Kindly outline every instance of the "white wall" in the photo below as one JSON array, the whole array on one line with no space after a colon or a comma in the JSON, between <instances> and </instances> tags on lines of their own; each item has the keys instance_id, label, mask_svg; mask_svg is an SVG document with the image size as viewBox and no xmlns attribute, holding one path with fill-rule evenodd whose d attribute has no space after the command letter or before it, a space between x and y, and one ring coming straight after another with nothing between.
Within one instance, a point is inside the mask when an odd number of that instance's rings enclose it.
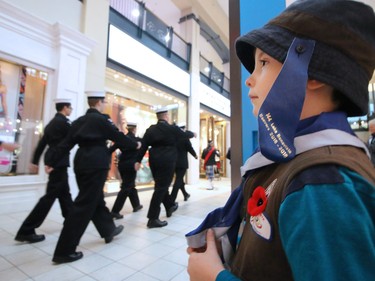
<instances>
[{"instance_id":1,"label":"white wall","mask_svg":"<svg viewBox=\"0 0 375 281\"><path fill-rule=\"evenodd\" d=\"M81 23L82 3L77 0L1 0L11 4L17 7L34 16L42 19L51 24L58 22L77 30L80 30Z\"/></svg>"}]
</instances>

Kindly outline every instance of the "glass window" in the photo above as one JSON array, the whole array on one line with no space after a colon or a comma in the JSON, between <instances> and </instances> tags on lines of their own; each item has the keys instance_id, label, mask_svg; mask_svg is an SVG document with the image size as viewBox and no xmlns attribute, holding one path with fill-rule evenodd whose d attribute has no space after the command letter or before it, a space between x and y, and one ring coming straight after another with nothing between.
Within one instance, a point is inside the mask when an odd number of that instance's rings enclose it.
<instances>
[{"instance_id":1,"label":"glass window","mask_svg":"<svg viewBox=\"0 0 375 281\"><path fill-rule=\"evenodd\" d=\"M19 175L29 174L28 167L34 150L40 138L43 128L42 118L43 110L42 111L48 77L48 73L23 65L16 64L0 59L0 140L7 142L15 142L20 144L21 148L13 153L2 150L0 152L0 176Z\"/></svg>"},{"instance_id":2,"label":"glass window","mask_svg":"<svg viewBox=\"0 0 375 281\"><path fill-rule=\"evenodd\" d=\"M161 106L161 102L165 103L167 99L171 103L176 102L172 99L169 99L169 96L165 93L160 98L159 103L152 105L142 102L133 100L127 97L120 96L112 93L107 93L106 96L107 103L104 112L109 115L114 123L122 132L127 133L127 122L137 123L137 132L136 136L142 138L145 132L149 127L157 122L155 111L157 106ZM150 168L148 162L148 153L146 153L142 161L141 169L137 173L136 184L148 186L153 180ZM170 115L171 118L170 123L175 123L186 122L186 106L185 102L181 100L177 100L178 107L171 110ZM111 167L108 176L108 181L116 181L121 179L117 169L117 158L120 151L116 151L112 156ZM155 95L155 91L147 90L146 92L150 95ZM145 87L143 84L140 90L141 91ZM157 95L162 95L159 91ZM149 96L145 100L150 100Z\"/></svg>"}]
</instances>

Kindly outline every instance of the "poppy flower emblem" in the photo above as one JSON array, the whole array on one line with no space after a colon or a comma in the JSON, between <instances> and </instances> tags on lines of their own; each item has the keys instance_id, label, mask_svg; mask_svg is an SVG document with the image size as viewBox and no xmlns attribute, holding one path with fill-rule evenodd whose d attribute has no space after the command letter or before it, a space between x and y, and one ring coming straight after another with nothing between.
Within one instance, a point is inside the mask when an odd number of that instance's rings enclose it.
<instances>
[{"instance_id":1,"label":"poppy flower emblem","mask_svg":"<svg viewBox=\"0 0 375 281\"><path fill-rule=\"evenodd\" d=\"M247 211L250 215L251 216L256 216L262 213L265 209L267 205L267 196L266 191L262 186L257 186L254 191L252 195L248 201L247 207Z\"/></svg>"}]
</instances>

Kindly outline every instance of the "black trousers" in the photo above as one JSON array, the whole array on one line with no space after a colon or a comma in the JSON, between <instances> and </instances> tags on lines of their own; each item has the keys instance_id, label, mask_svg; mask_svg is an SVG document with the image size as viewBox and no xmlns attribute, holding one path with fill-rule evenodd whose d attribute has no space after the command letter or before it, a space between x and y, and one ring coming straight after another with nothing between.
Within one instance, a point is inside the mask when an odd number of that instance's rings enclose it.
<instances>
[{"instance_id":1,"label":"black trousers","mask_svg":"<svg viewBox=\"0 0 375 281\"><path fill-rule=\"evenodd\" d=\"M40 227L43 222L47 216L56 199L58 199L60 204L62 214L65 219L72 208L73 202L69 187L68 178L67 167L54 169L49 175L49 179L47 184L46 191L45 195L41 197L31 212L27 217L19 229L18 234L25 235L34 234L36 228Z\"/></svg>"},{"instance_id":2,"label":"black trousers","mask_svg":"<svg viewBox=\"0 0 375 281\"><path fill-rule=\"evenodd\" d=\"M104 200L103 187L108 173L108 169L100 169L102 170L75 171L79 192L73 203L73 208L66 219L54 252L54 256L67 255L74 253L91 219L102 238L111 235L115 228L113 220Z\"/></svg>"},{"instance_id":3,"label":"black trousers","mask_svg":"<svg viewBox=\"0 0 375 281\"><path fill-rule=\"evenodd\" d=\"M177 195L179 190L181 190L184 196L187 196L187 192L186 192L184 179L187 169L185 168L176 168L175 171L175 180L173 186L172 192L171 193L171 197L174 203L175 199L176 201Z\"/></svg>"},{"instance_id":4,"label":"black trousers","mask_svg":"<svg viewBox=\"0 0 375 281\"><path fill-rule=\"evenodd\" d=\"M119 213L122 209L126 201L127 197L129 197L133 209L141 204L140 203L140 202L137 189L135 187L135 181L137 173L134 169L134 167L126 167L123 169L119 167L119 171L122 179L122 182L114 204L112 210L113 213Z\"/></svg>"},{"instance_id":5,"label":"black trousers","mask_svg":"<svg viewBox=\"0 0 375 281\"><path fill-rule=\"evenodd\" d=\"M173 206L174 202L169 194L168 190L171 183L173 179L174 169L174 165L170 167L163 165L165 166L151 165L150 166L153 177L155 182L154 191L151 199L149 208L147 216L150 219L155 219L159 218L160 213L161 209L160 205L163 203L166 210L167 210Z\"/></svg>"}]
</instances>

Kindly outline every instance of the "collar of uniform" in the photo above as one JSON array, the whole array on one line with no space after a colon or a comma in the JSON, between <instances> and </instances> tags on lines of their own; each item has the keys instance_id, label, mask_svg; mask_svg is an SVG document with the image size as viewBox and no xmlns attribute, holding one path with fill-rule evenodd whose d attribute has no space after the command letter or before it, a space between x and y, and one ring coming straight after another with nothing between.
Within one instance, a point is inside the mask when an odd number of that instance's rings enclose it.
<instances>
[{"instance_id":1,"label":"collar of uniform","mask_svg":"<svg viewBox=\"0 0 375 281\"><path fill-rule=\"evenodd\" d=\"M97 113L102 114L95 108L89 108L87 111L87 113Z\"/></svg>"}]
</instances>

